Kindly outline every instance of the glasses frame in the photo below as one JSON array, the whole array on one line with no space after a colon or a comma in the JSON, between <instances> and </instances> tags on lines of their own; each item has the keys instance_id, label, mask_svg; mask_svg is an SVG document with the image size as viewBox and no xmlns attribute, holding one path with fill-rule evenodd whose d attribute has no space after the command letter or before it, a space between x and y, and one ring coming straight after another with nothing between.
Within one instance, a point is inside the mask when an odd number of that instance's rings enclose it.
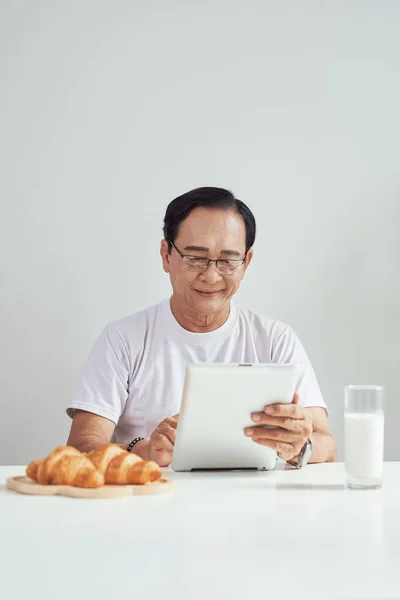
<instances>
[{"instance_id":1,"label":"glasses frame","mask_svg":"<svg viewBox=\"0 0 400 600\"><path fill-rule=\"evenodd\" d=\"M247 250L243 259L209 259L211 258L190 254L183 254L176 246L171 240L167 240L169 246L173 247L182 259L186 257L195 258L208 261L205 265L203 269L198 269L199 272L203 272L207 270L210 264L211 263L215 263L218 273L225 275L231 275L235 273L245 264L248 253L248 250ZM226 261L228 260L231 262L237 263L237 265L232 273L221 272L219 269L219 263L222 261Z\"/></svg>"}]
</instances>

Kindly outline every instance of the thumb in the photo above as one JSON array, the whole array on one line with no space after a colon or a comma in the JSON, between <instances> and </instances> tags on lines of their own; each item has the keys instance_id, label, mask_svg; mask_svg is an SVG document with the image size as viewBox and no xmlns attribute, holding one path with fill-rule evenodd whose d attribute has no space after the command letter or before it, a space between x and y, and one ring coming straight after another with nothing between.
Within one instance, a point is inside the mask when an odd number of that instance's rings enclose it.
<instances>
[{"instance_id":1,"label":"thumb","mask_svg":"<svg viewBox=\"0 0 400 600\"><path fill-rule=\"evenodd\" d=\"M299 398L300 400L298 393L295 393L292 401L293 404L298 404L299 402Z\"/></svg>"}]
</instances>

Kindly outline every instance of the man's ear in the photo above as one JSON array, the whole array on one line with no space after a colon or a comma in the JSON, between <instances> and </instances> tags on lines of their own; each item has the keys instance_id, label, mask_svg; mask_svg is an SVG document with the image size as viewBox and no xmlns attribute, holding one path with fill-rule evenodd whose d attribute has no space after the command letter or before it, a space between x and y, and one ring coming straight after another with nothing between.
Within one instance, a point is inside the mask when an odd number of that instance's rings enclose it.
<instances>
[{"instance_id":1,"label":"man's ear","mask_svg":"<svg viewBox=\"0 0 400 600\"><path fill-rule=\"evenodd\" d=\"M253 250L251 247L248 252L246 257L246 261L244 265L244 269L245 271L251 262L253 258Z\"/></svg>"},{"instance_id":2,"label":"man's ear","mask_svg":"<svg viewBox=\"0 0 400 600\"><path fill-rule=\"evenodd\" d=\"M169 249L169 245L168 243L164 238L161 242L160 251L160 255L162 259L162 265L165 272L168 273L170 272L169 263L169 256L170 258Z\"/></svg>"}]
</instances>

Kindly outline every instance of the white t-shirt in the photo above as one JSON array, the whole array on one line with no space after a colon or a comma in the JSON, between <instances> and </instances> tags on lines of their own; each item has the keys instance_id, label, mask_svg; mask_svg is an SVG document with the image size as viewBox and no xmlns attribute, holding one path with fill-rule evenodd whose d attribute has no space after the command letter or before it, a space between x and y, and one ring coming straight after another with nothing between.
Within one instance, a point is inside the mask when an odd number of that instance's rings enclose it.
<instances>
[{"instance_id":1,"label":"white t-shirt","mask_svg":"<svg viewBox=\"0 0 400 600\"><path fill-rule=\"evenodd\" d=\"M179 413L187 363L296 363L300 365L301 374L297 388L301 405L326 407L313 369L304 349L293 330L283 323L254 313L231 302L230 313L226 322L217 330L206 333L193 333L182 328L173 316L170 306L170 298L156 305L110 324L104 329L93 348L84 369L75 394L67 410L68 415L72 417L75 409L82 409L110 419L116 424L112 441L120 443L140 436L147 438L163 419Z\"/></svg>"}]
</instances>

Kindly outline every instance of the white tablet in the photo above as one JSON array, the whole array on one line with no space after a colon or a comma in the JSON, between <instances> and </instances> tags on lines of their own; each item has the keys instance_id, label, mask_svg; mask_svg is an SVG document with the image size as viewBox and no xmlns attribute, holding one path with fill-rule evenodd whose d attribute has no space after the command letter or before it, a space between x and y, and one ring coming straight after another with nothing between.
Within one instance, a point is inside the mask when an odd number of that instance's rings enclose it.
<instances>
[{"instance_id":1,"label":"white tablet","mask_svg":"<svg viewBox=\"0 0 400 600\"><path fill-rule=\"evenodd\" d=\"M251 420L251 413L262 411L266 405L274 403L291 403L297 384L299 373L299 365L255 364L197 364L187 366L182 402L171 468L176 471L185 471L205 469L252 469L269 470L275 467L277 454L274 450L258 445L244 434L244 427L256 425Z\"/></svg>"}]
</instances>

